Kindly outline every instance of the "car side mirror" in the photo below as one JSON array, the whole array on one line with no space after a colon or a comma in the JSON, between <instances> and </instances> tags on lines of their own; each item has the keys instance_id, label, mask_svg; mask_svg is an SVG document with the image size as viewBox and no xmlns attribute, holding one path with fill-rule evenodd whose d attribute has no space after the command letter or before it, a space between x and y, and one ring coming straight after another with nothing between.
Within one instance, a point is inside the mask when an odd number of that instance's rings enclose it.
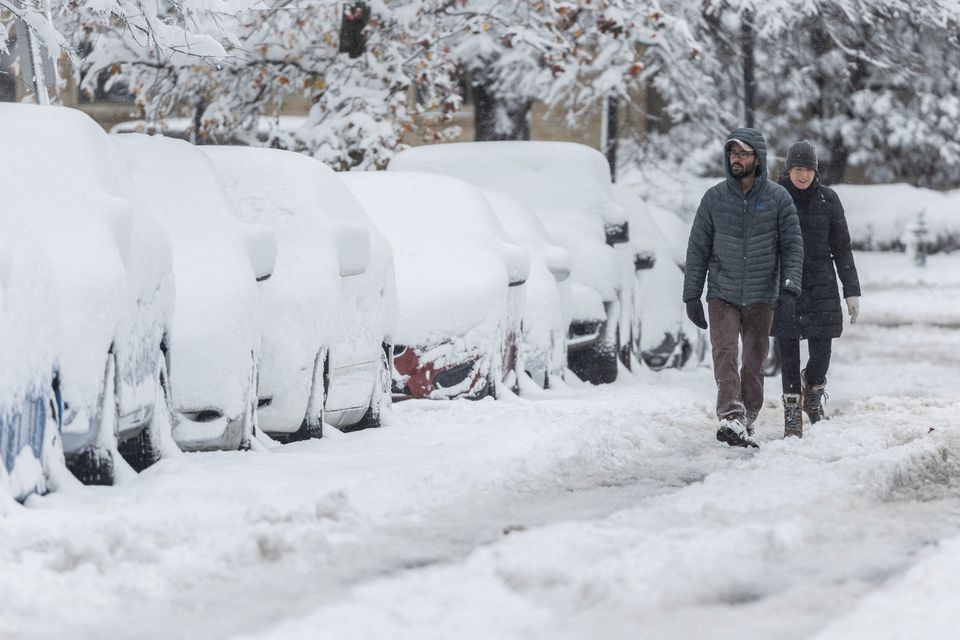
<instances>
[{"instance_id":1,"label":"car side mirror","mask_svg":"<svg viewBox=\"0 0 960 640\"><path fill-rule=\"evenodd\" d=\"M557 283L561 282L569 278L571 270L572 259L568 250L562 247L553 245L545 248L543 254L547 266Z\"/></svg>"},{"instance_id":2,"label":"car side mirror","mask_svg":"<svg viewBox=\"0 0 960 640\"><path fill-rule=\"evenodd\" d=\"M654 252L646 250L641 250L636 252L634 260L635 271L649 270L653 268L656 262L656 256Z\"/></svg>"},{"instance_id":3,"label":"car side mirror","mask_svg":"<svg viewBox=\"0 0 960 640\"><path fill-rule=\"evenodd\" d=\"M621 244L629 241L629 224L626 220L621 222L609 222L605 223L606 244L613 246L617 244Z\"/></svg>"},{"instance_id":4,"label":"car side mirror","mask_svg":"<svg viewBox=\"0 0 960 640\"><path fill-rule=\"evenodd\" d=\"M340 273L341 277L348 277L365 273L370 263L371 242L369 230L364 225L353 223L343 223L338 226L336 242Z\"/></svg>"},{"instance_id":5,"label":"car side mirror","mask_svg":"<svg viewBox=\"0 0 960 640\"><path fill-rule=\"evenodd\" d=\"M254 223L240 223L242 237L246 247L257 282L265 281L271 277L276 264L277 248L276 235L273 229L265 225Z\"/></svg>"},{"instance_id":6,"label":"car side mirror","mask_svg":"<svg viewBox=\"0 0 960 640\"><path fill-rule=\"evenodd\" d=\"M523 285L528 280L530 269L530 259L529 252L519 245L509 242L503 241L499 243L500 253L507 267L509 280L508 285L512 287Z\"/></svg>"}]
</instances>

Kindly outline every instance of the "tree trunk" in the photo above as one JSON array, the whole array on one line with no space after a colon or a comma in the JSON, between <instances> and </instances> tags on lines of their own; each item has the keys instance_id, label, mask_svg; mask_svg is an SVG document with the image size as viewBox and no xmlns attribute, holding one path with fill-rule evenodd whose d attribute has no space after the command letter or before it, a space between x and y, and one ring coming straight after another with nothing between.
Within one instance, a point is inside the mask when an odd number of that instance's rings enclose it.
<instances>
[{"instance_id":1,"label":"tree trunk","mask_svg":"<svg viewBox=\"0 0 960 640\"><path fill-rule=\"evenodd\" d=\"M480 141L507 140L530 140L529 114L532 104L531 100L510 101L496 95L486 84L474 84L475 110L474 116L475 128L475 140Z\"/></svg>"},{"instance_id":2,"label":"tree trunk","mask_svg":"<svg viewBox=\"0 0 960 640\"><path fill-rule=\"evenodd\" d=\"M16 102L16 81L13 75L8 70L0 71L0 102Z\"/></svg>"},{"instance_id":3,"label":"tree trunk","mask_svg":"<svg viewBox=\"0 0 960 640\"><path fill-rule=\"evenodd\" d=\"M756 97L755 52L756 36L752 20L752 15L751 11L745 11L742 18L740 40L742 59L744 115L744 125L751 128L755 127Z\"/></svg>"},{"instance_id":4,"label":"tree trunk","mask_svg":"<svg viewBox=\"0 0 960 640\"><path fill-rule=\"evenodd\" d=\"M851 96L865 88L868 75L866 64L861 57L851 58L849 54L844 54L849 72L849 77L835 76L819 68L815 80L819 94L811 116L822 121L841 115L849 121L856 120L849 101L837 98ZM820 181L827 186L844 181L851 151L839 132L824 141L827 154L819 154L819 165ZM811 41L814 52L821 57L836 48L821 15L810 27ZM866 28L860 34L862 40L852 47L856 50L867 50L866 43L870 42L870 29Z\"/></svg>"},{"instance_id":5,"label":"tree trunk","mask_svg":"<svg viewBox=\"0 0 960 640\"><path fill-rule=\"evenodd\" d=\"M603 152L609 164L612 181L616 183L618 142L618 126L619 98L616 96L610 96L605 99L602 128L602 138Z\"/></svg>"},{"instance_id":6,"label":"tree trunk","mask_svg":"<svg viewBox=\"0 0 960 640\"><path fill-rule=\"evenodd\" d=\"M202 97L195 103L192 125L192 131L190 137L190 142L193 144L205 144L210 142L205 136L201 137L201 133L203 124L203 117L206 107L206 102Z\"/></svg>"},{"instance_id":7,"label":"tree trunk","mask_svg":"<svg viewBox=\"0 0 960 640\"><path fill-rule=\"evenodd\" d=\"M367 2L360 2L350 2L346 3L343 10L340 31L340 37L339 52L348 54L349 58L358 58L366 52L366 39L364 31L371 17L371 12Z\"/></svg>"},{"instance_id":8,"label":"tree trunk","mask_svg":"<svg viewBox=\"0 0 960 640\"><path fill-rule=\"evenodd\" d=\"M829 160L825 162L821 159L819 165L819 181L823 184L827 186L843 181L850 153L841 136L836 136L826 142L829 153Z\"/></svg>"}]
</instances>

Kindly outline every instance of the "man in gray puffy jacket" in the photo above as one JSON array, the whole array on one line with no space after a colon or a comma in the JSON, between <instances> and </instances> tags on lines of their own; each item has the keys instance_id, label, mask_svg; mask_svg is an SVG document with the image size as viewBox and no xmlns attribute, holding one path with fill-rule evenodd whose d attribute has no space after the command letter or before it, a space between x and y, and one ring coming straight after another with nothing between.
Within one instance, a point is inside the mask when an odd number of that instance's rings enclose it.
<instances>
[{"instance_id":1,"label":"man in gray puffy jacket","mask_svg":"<svg viewBox=\"0 0 960 640\"><path fill-rule=\"evenodd\" d=\"M690 231L685 268L683 297L690 320L703 329L708 327L700 297L706 280L711 343L717 392L718 440L733 446L757 446L753 439L753 424L763 404L763 364L769 345L768 338L775 306L792 316L800 290L803 259L802 235L795 207L786 189L767 179L766 146L761 131L741 127L730 134L724 145L725 180L709 189L702 198ZM737 370L741 338L743 346L742 363Z\"/></svg>"}]
</instances>

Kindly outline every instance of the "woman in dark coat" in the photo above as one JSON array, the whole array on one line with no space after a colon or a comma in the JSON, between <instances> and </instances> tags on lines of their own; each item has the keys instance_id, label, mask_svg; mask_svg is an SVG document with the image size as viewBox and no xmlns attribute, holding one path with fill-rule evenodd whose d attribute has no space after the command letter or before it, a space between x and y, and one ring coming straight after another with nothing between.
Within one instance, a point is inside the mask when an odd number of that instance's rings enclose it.
<instances>
[{"instance_id":1,"label":"woman in dark coat","mask_svg":"<svg viewBox=\"0 0 960 640\"><path fill-rule=\"evenodd\" d=\"M859 313L860 287L843 207L836 192L818 183L816 150L810 142L801 141L794 144L787 153L786 168L779 181L790 193L796 206L803 236L804 258L801 295L791 315L786 308L776 310L770 334L778 338L782 364L782 385L786 436L802 437L803 426L801 408L813 424L824 417L822 404L833 339L842 335L843 317L837 281L839 275L851 323L855 323ZM805 369L800 368L800 339L808 340L809 357Z\"/></svg>"}]
</instances>

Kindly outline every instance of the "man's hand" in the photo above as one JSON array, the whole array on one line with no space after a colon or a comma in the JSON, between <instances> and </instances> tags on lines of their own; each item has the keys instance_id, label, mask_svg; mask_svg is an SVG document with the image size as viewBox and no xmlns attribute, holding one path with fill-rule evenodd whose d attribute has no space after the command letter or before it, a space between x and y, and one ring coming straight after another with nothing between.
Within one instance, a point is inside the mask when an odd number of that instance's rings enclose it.
<instances>
[{"instance_id":1,"label":"man's hand","mask_svg":"<svg viewBox=\"0 0 960 640\"><path fill-rule=\"evenodd\" d=\"M845 299L849 316L850 316L850 323L855 324L859 315L859 296L850 296Z\"/></svg>"},{"instance_id":2,"label":"man's hand","mask_svg":"<svg viewBox=\"0 0 960 640\"><path fill-rule=\"evenodd\" d=\"M686 303L686 312L689 319L699 328L706 330L708 326L705 316L702 304L700 300L693 300Z\"/></svg>"},{"instance_id":3,"label":"man's hand","mask_svg":"<svg viewBox=\"0 0 960 640\"><path fill-rule=\"evenodd\" d=\"M784 319L788 319L792 321L796 319L796 308L798 297L792 290L786 289L782 289L776 303L776 310Z\"/></svg>"}]
</instances>

